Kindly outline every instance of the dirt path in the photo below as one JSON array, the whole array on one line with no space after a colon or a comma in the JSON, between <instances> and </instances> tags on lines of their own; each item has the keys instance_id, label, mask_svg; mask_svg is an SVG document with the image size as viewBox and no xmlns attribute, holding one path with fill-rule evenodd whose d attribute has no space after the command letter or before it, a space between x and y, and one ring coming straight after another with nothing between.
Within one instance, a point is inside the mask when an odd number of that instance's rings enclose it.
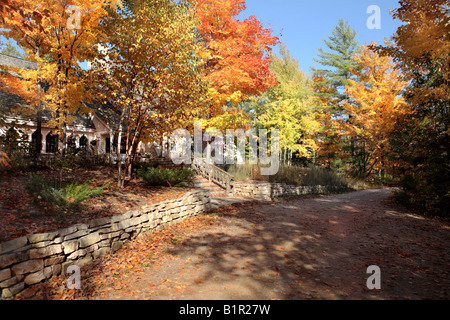
<instances>
[{"instance_id":1,"label":"dirt path","mask_svg":"<svg viewBox=\"0 0 450 320\"><path fill-rule=\"evenodd\" d=\"M145 272L127 274L127 289L99 291L95 299L218 299L222 300L239 299L450 299L450 260L449 256L450 226L446 223L414 215L389 204L390 191L385 188L324 197L264 203L240 204L218 210L217 225L190 235L169 249L170 258L157 268L146 268ZM369 276L366 272L369 265L378 265L381 270L381 291L371 291L367 289L366 282Z\"/></svg>"}]
</instances>

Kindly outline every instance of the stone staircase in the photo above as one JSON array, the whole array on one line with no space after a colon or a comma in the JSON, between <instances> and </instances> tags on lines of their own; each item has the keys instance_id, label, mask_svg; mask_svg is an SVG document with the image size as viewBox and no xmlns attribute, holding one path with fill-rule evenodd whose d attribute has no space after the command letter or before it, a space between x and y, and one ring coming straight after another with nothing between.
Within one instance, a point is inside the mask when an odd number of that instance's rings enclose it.
<instances>
[{"instance_id":1,"label":"stone staircase","mask_svg":"<svg viewBox=\"0 0 450 320\"><path fill-rule=\"evenodd\" d=\"M253 199L248 199L237 197L233 192L233 182L235 179L232 175L212 164L207 163L205 159L195 158L191 167L197 172L197 176L194 178L193 183L194 188L207 189L211 190L211 205L213 210L225 206L238 203L253 201Z\"/></svg>"},{"instance_id":2,"label":"stone staircase","mask_svg":"<svg viewBox=\"0 0 450 320\"><path fill-rule=\"evenodd\" d=\"M212 182L205 178L199 175L193 178L193 187L200 189L206 189L210 190L211 194L211 207L213 210L224 206L231 205L236 203L240 203L253 201L253 199L245 198L241 198L236 196L228 195L225 189Z\"/></svg>"},{"instance_id":3,"label":"stone staircase","mask_svg":"<svg viewBox=\"0 0 450 320\"><path fill-rule=\"evenodd\" d=\"M194 177L193 182L193 187L196 188L202 189L206 189L210 190L212 198L213 197L223 197L227 196L226 190L222 188L216 184L201 176L198 175Z\"/></svg>"}]
</instances>

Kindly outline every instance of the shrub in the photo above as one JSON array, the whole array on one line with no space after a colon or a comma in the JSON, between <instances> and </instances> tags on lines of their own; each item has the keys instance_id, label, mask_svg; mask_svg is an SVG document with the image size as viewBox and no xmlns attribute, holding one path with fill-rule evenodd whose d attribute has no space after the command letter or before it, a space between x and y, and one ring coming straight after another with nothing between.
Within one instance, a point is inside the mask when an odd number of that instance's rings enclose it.
<instances>
[{"instance_id":1,"label":"shrub","mask_svg":"<svg viewBox=\"0 0 450 320\"><path fill-rule=\"evenodd\" d=\"M277 174L269 177L269 182L283 183L295 185L308 186L315 186L319 185L326 186L331 186L346 187L347 185L346 181L341 177L333 171L318 167L314 166L305 167L289 166L281 166Z\"/></svg>"},{"instance_id":2,"label":"shrub","mask_svg":"<svg viewBox=\"0 0 450 320\"><path fill-rule=\"evenodd\" d=\"M398 202L408 207L418 209L423 212L426 212L435 216L439 216L448 219L450 218L449 207L450 209L450 194L448 181L437 181L441 178L433 177L431 178L423 172L419 173L409 173L404 175L400 181L399 186L401 187L401 191L397 192L395 198ZM430 181L432 178L436 182L430 185Z\"/></svg>"},{"instance_id":3,"label":"shrub","mask_svg":"<svg viewBox=\"0 0 450 320\"><path fill-rule=\"evenodd\" d=\"M281 165L278 172L274 175L270 176L262 176L260 173L259 167L256 165L243 164L245 165L238 165L229 167L227 171L238 179L251 180L260 180L275 183L283 183L291 185L306 186L316 186L318 185L327 186L348 187L348 183L339 175L333 171L314 166L310 166L306 167Z\"/></svg>"},{"instance_id":4,"label":"shrub","mask_svg":"<svg viewBox=\"0 0 450 320\"><path fill-rule=\"evenodd\" d=\"M150 167L142 168L136 170L137 174L145 180L149 185L154 186L161 186L176 187L184 185L192 180L192 179L195 174L191 169L162 169Z\"/></svg>"},{"instance_id":5,"label":"shrub","mask_svg":"<svg viewBox=\"0 0 450 320\"><path fill-rule=\"evenodd\" d=\"M148 168L158 168L159 164L160 165L159 161L155 160L153 161L135 161L133 164L133 169L134 167L136 172L139 170L145 170Z\"/></svg>"},{"instance_id":6,"label":"shrub","mask_svg":"<svg viewBox=\"0 0 450 320\"><path fill-rule=\"evenodd\" d=\"M100 194L109 186L110 182L105 183L103 186L96 188L91 188L91 182L63 184L57 181L45 179L37 175L33 175L30 182L24 186L26 190L27 190L37 203L42 202L53 204L62 208L70 208L78 205L89 198Z\"/></svg>"},{"instance_id":7,"label":"shrub","mask_svg":"<svg viewBox=\"0 0 450 320\"><path fill-rule=\"evenodd\" d=\"M241 165L232 165L227 168L227 172L228 172L232 175L239 180L264 180L264 179L260 174L260 169L258 165L247 164L243 164Z\"/></svg>"}]
</instances>

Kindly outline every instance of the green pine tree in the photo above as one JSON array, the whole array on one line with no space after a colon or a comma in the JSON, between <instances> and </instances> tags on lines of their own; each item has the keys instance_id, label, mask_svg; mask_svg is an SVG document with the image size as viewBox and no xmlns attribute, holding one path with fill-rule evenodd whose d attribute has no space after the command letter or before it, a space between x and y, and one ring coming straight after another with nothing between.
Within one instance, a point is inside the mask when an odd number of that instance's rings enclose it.
<instances>
[{"instance_id":1,"label":"green pine tree","mask_svg":"<svg viewBox=\"0 0 450 320\"><path fill-rule=\"evenodd\" d=\"M325 68L312 68L313 75L323 75L326 79L323 83L324 86L333 85L337 90L335 94L338 101L339 102L347 98L343 92L348 79L352 78L351 69L358 69L358 66L352 58L359 50L358 42L356 38L356 31L349 26L348 22L341 19L336 26L328 40L323 40L330 51L328 52L321 48L318 49L318 59L313 59Z\"/></svg>"},{"instance_id":2,"label":"green pine tree","mask_svg":"<svg viewBox=\"0 0 450 320\"><path fill-rule=\"evenodd\" d=\"M337 120L340 122L347 122L353 115L345 113L342 102L350 98L344 92L349 79L357 80L351 72L352 69L359 70L358 64L352 59L355 54L359 52L359 48L355 30L350 27L347 21L341 19L332 32L328 40L324 40L328 51L321 48L318 51L318 58L314 60L323 67L321 68L312 68L313 76L317 79L324 79L315 82L315 95L319 98L324 98L325 103L324 112L331 116L331 120ZM356 170L355 163L357 163L364 154L364 149L358 150L354 137L345 137L339 134L338 129L332 123L326 122L319 136L319 140L328 141L330 152L326 153L327 158L326 162L339 169L343 166L350 170L353 174Z\"/></svg>"},{"instance_id":3,"label":"green pine tree","mask_svg":"<svg viewBox=\"0 0 450 320\"><path fill-rule=\"evenodd\" d=\"M0 53L15 57L20 58L25 58L25 55L19 51L20 50L9 41L8 42L4 42L0 41Z\"/></svg>"}]
</instances>

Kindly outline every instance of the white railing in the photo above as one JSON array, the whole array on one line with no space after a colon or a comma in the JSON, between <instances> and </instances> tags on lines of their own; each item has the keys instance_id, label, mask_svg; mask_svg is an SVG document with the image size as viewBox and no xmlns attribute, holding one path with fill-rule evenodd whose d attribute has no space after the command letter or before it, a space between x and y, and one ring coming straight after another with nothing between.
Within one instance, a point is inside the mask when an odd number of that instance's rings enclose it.
<instances>
[{"instance_id":1,"label":"white railing","mask_svg":"<svg viewBox=\"0 0 450 320\"><path fill-rule=\"evenodd\" d=\"M206 178L210 181L218 185L227 191L228 195L232 193L232 181L234 181L234 176L212 164L209 164L205 159L201 158L195 158L192 165L193 168L197 173Z\"/></svg>"}]
</instances>

